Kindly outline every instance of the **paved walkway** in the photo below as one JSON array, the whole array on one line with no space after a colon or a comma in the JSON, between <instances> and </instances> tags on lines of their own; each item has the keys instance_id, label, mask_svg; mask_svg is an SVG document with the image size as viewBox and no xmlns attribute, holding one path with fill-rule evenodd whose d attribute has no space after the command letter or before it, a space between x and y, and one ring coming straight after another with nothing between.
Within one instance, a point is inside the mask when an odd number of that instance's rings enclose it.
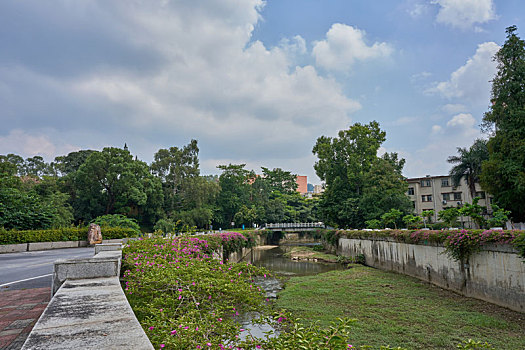
<instances>
[{"instance_id":1,"label":"paved walkway","mask_svg":"<svg viewBox=\"0 0 525 350\"><path fill-rule=\"evenodd\" d=\"M19 350L28 336L36 322L46 307L50 299L50 287L41 288L14 290L0 290L0 350Z\"/></svg>"}]
</instances>

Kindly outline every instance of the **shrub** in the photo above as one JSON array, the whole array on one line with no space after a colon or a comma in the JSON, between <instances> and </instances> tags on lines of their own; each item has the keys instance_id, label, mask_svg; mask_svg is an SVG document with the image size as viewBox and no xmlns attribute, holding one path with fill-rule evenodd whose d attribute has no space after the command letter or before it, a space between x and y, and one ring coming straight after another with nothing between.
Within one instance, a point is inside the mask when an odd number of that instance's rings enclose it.
<instances>
[{"instance_id":1,"label":"shrub","mask_svg":"<svg viewBox=\"0 0 525 350\"><path fill-rule=\"evenodd\" d=\"M100 216L90 222L106 228L111 227L129 228L128 229L134 230L137 235L141 234L140 227L135 219L129 218L123 215L119 214L110 214L106 215Z\"/></svg>"}]
</instances>

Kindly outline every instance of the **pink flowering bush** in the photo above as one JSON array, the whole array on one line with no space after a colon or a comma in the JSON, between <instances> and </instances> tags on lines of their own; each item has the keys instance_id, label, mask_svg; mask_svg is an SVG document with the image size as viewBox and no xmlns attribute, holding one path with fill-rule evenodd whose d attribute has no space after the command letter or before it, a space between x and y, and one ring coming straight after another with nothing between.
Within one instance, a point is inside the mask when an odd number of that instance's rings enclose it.
<instances>
[{"instance_id":1,"label":"pink flowering bush","mask_svg":"<svg viewBox=\"0 0 525 350\"><path fill-rule=\"evenodd\" d=\"M124 291L136 315L148 336L156 348L175 349L225 349L234 348L240 341L238 337L240 327L235 318L239 313L264 309L265 298L261 289L253 283L256 276L270 275L267 270L245 263L231 264L212 258L212 249L214 244L209 245L208 240L190 236L184 236L169 240L157 237L133 242L123 251ZM239 240L238 234L235 234L233 239Z\"/></svg>"}]
</instances>

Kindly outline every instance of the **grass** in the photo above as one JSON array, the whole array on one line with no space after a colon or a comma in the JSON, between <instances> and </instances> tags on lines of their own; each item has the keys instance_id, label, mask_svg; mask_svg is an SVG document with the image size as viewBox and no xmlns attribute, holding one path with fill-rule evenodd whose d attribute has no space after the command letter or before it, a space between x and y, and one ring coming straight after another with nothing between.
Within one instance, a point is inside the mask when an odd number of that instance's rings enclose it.
<instances>
[{"instance_id":1,"label":"grass","mask_svg":"<svg viewBox=\"0 0 525 350\"><path fill-rule=\"evenodd\" d=\"M358 320L354 323L351 342L354 346L367 344L376 347L383 345L400 346L410 349L456 349L456 345L463 340L472 339L490 343L497 349L525 349L525 314L516 312L471 298L464 297L408 276L383 271L358 265L348 270L334 271L318 275L291 278L277 300L277 307L287 309L305 321L318 320L321 325L327 326L338 317L350 317Z\"/></svg>"}]
</instances>

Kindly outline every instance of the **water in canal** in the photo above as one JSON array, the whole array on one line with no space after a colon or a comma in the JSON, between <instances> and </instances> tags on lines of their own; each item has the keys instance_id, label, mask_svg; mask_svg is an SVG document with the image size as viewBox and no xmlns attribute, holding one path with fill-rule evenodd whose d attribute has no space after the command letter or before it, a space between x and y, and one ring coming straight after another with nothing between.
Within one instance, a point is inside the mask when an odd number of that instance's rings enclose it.
<instances>
[{"instance_id":1,"label":"water in canal","mask_svg":"<svg viewBox=\"0 0 525 350\"><path fill-rule=\"evenodd\" d=\"M296 261L283 255L298 245L282 245L280 246L263 246L254 248L243 260L258 266L264 267L270 270L277 276L298 276L313 275L334 270L339 270L344 269L343 264L318 262L302 260ZM239 316L238 320L247 331L241 333L241 338L246 338L249 334L256 338L264 338L266 332L271 331L275 331L270 324L254 324L250 321L257 317L257 314L250 313ZM277 297L277 293L282 289L282 283L281 279L273 278L259 278L254 282L266 291L266 297L270 299ZM311 244L300 244L303 245L313 245Z\"/></svg>"}]
</instances>

